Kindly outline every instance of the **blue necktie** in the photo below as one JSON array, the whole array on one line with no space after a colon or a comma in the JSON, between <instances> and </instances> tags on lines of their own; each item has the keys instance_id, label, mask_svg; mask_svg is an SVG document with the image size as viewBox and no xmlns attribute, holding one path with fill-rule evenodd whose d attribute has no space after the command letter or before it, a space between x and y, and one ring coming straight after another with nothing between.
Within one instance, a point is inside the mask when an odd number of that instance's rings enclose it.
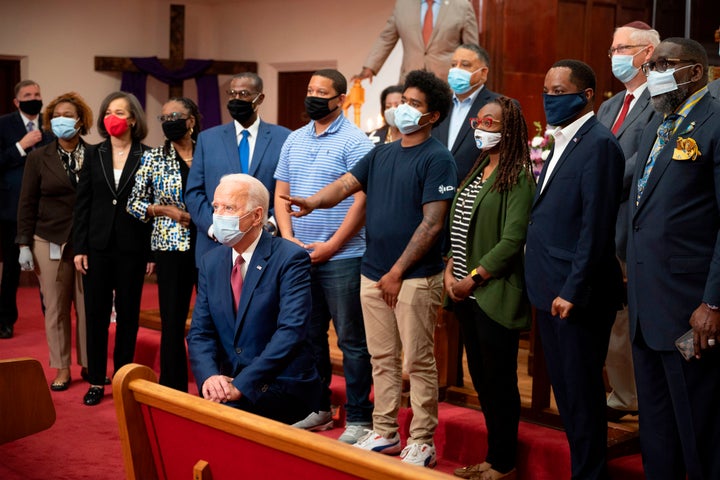
<instances>
[{"instance_id":1,"label":"blue necktie","mask_svg":"<svg viewBox=\"0 0 720 480\"><path fill-rule=\"evenodd\" d=\"M662 122L657 131L657 139L652 149L644 169L642 177L638 179L637 186L637 191L636 206L638 205L643 193L657 157L667 143L675 128L675 125L680 116L676 114L671 114Z\"/></svg>"},{"instance_id":2,"label":"blue necktie","mask_svg":"<svg viewBox=\"0 0 720 480\"><path fill-rule=\"evenodd\" d=\"M242 136L238 148L240 161L241 173L248 173L249 169L249 140L248 142L249 130L244 130L241 132Z\"/></svg>"}]
</instances>

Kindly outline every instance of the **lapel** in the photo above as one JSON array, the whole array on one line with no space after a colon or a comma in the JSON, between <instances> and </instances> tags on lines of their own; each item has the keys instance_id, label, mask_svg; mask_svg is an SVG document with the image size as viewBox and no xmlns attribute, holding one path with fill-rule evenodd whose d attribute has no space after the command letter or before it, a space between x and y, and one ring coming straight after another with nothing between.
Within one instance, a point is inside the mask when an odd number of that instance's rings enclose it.
<instances>
[{"instance_id":1,"label":"lapel","mask_svg":"<svg viewBox=\"0 0 720 480\"><path fill-rule=\"evenodd\" d=\"M270 256L271 250L272 237L263 229L261 232L261 237L252 256L250 261L247 266L246 273L244 278L241 296L237 314L235 321L235 330L236 340L242 328L250 303L254 290L256 289L263 275ZM229 289L229 273L227 277L228 291ZM229 292L231 299L233 292ZM232 262L225 262L229 265Z\"/></svg>"},{"instance_id":2,"label":"lapel","mask_svg":"<svg viewBox=\"0 0 720 480\"><path fill-rule=\"evenodd\" d=\"M449 4L449 0L440 0L440 6L437 19L436 19L428 44L426 48L430 46L435 40L438 31L441 31L442 25L445 21L448 14L450 8ZM421 36L422 41L422 28L420 32Z\"/></svg>"},{"instance_id":3,"label":"lapel","mask_svg":"<svg viewBox=\"0 0 720 480\"><path fill-rule=\"evenodd\" d=\"M240 162L238 148L237 138L234 121L233 119L229 124L225 124L222 129L222 142L225 153L224 157L226 162L226 171L233 172L240 172Z\"/></svg>"},{"instance_id":4,"label":"lapel","mask_svg":"<svg viewBox=\"0 0 720 480\"><path fill-rule=\"evenodd\" d=\"M57 178L58 181L67 186L72 186L70 179L62 163L62 160L57 152L58 146L57 141L53 141L49 146L43 150L43 168Z\"/></svg>"},{"instance_id":5,"label":"lapel","mask_svg":"<svg viewBox=\"0 0 720 480\"><path fill-rule=\"evenodd\" d=\"M12 126L14 137L22 138L27 132L27 128L23 121L23 120L19 111L15 109L14 115L10 118L12 118Z\"/></svg>"},{"instance_id":6,"label":"lapel","mask_svg":"<svg viewBox=\"0 0 720 480\"><path fill-rule=\"evenodd\" d=\"M127 188L129 184L134 178L135 172L136 172L143 155L142 147L139 142L133 141L130 152L123 168L118 186L117 193L119 195Z\"/></svg>"},{"instance_id":7,"label":"lapel","mask_svg":"<svg viewBox=\"0 0 720 480\"><path fill-rule=\"evenodd\" d=\"M257 171L260 167L265 152L270 142L270 130L265 123L261 119L259 126L254 148L252 155L250 168L248 173L253 176L256 176Z\"/></svg>"},{"instance_id":8,"label":"lapel","mask_svg":"<svg viewBox=\"0 0 720 480\"><path fill-rule=\"evenodd\" d=\"M628 113L623 123L619 129L616 135L617 138L621 137L625 131L633 125L633 124L640 116L644 112L646 108L650 108L649 103L650 98L648 89L646 87L645 89L632 108Z\"/></svg>"},{"instance_id":9,"label":"lapel","mask_svg":"<svg viewBox=\"0 0 720 480\"><path fill-rule=\"evenodd\" d=\"M624 99L624 95L618 94L607 100L607 109L602 117L600 116L600 112L598 112L598 121L609 129L611 129L613 124L618 116L623 104ZM624 94L626 91L621 92Z\"/></svg>"},{"instance_id":10,"label":"lapel","mask_svg":"<svg viewBox=\"0 0 720 480\"><path fill-rule=\"evenodd\" d=\"M486 86L480 91L471 106L462 123L457 136L451 150L451 153L456 154L464 139L468 137L471 129L469 119L476 116L481 107L490 101L491 95ZM446 135L446 141L447 139L447 133Z\"/></svg>"},{"instance_id":11,"label":"lapel","mask_svg":"<svg viewBox=\"0 0 720 480\"><path fill-rule=\"evenodd\" d=\"M569 142L556 164L549 178L548 178L546 187L542 190L543 182L547 173L549 162L544 165L538 184L538 188L536 192L536 196L533 205L535 205L548 190L553 180L561 169L566 160L572 153L577 146L581 143L582 139L598 122L595 116L591 116L581 127L575 135ZM552 152L554 155L554 146Z\"/></svg>"},{"instance_id":12,"label":"lapel","mask_svg":"<svg viewBox=\"0 0 720 480\"><path fill-rule=\"evenodd\" d=\"M235 316L232 303L233 296L231 284L232 260L232 249L222 246L216 250L223 252L219 257L219 265L215 266L216 270L212 275L217 281L213 290L215 292L212 297L221 308L221 318L227 319L227 330L235 332Z\"/></svg>"},{"instance_id":13,"label":"lapel","mask_svg":"<svg viewBox=\"0 0 720 480\"><path fill-rule=\"evenodd\" d=\"M410 2L411 7L407 9L407 18L412 19L411 24L415 27L412 29L416 31L416 40L420 46L424 49L426 48L424 42L422 30L423 30L424 18L421 18L421 1L415 1ZM431 41L434 33L431 36Z\"/></svg>"},{"instance_id":14,"label":"lapel","mask_svg":"<svg viewBox=\"0 0 720 480\"><path fill-rule=\"evenodd\" d=\"M114 180L112 161L112 156L110 144L110 140L108 139L100 145L97 150L101 169L108 188L117 199L116 190Z\"/></svg>"},{"instance_id":15,"label":"lapel","mask_svg":"<svg viewBox=\"0 0 720 480\"><path fill-rule=\"evenodd\" d=\"M635 210L635 214L640 211L649 198L665 172L672 161L672 157L679 136L689 137L689 133L701 127L703 123L712 116L707 113L709 102L714 101L710 95L706 94L692 109L689 114L678 127L658 155L656 159L639 203ZM634 178L635 183L641 177L648 157L654 143L655 135L647 135L653 139L648 149L641 150L647 153L643 160L638 162L638 169ZM663 120L662 119L656 126L654 132Z\"/></svg>"}]
</instances>

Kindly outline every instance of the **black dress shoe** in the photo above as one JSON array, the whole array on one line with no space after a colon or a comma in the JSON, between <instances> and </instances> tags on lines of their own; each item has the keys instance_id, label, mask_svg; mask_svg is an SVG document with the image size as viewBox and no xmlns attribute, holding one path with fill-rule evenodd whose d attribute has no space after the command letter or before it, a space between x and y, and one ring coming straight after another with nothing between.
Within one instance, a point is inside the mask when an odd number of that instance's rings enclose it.
<instances>
[{"instance_id":1,"label":"black dress shoe","mask_svg":"<svg viewBox=\"0 0 720 480\"><path fill-rule=\"evenodd\" d=\"M0 325L0 339L9 339L13 337L13 326L4 325Z\"/></svg>"},{"instance_id":2,"label":"black dress shoe","mask_svg":"<svg viewBox=\"0 0 720 480\"><path fill-rule=\"evenodd\" d=\"M71 381L71 378L68 378L65 382L61 382L55 381L51 383L50 388L51 390L56 391L64 391L68 389L70 385Z\"/></svg>"},{"instance_id":3,"label":"black dress shoe","mask_svg":"<svg viewBox=\"0 0 720 480\"><path fill-rule=\"evenodd\" d=\"M100 403L104 395L104 387L91 386L88 391L85 395L83 401L85 405L92 406L96 405Z\"/></svg>"},{"instance_id":4,"label":"black dress shoe","mask_svg":"<svg viewBox=\"0 0 720 480\"><path fill-rule=\"evenodd\" d=\"M88 371L86 367L82 367L81 372L81 377L84 381L89 382L89 376ZM106 376L104 380L104 384L106 385L110 385L111 384L111 380L110 378Z\"/></svg>"}]
</instances>

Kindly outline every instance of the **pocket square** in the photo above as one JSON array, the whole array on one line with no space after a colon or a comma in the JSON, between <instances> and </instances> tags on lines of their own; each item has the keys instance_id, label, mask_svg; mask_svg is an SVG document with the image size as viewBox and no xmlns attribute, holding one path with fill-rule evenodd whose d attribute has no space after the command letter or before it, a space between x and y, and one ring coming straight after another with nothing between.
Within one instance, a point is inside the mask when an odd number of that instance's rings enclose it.
<instances>
[{"instance_id":1,"label":"pocket square","mask_svg":"<svg viewBox=\"0 0 720 480\"><path fill-rule=\"evenodd\" d=\"M686 138L678 137L676 146L674 150L672 160L683 161L687 160L695 161L701 154L694 139L690 138Z\"/></svg>"}]
</instances>

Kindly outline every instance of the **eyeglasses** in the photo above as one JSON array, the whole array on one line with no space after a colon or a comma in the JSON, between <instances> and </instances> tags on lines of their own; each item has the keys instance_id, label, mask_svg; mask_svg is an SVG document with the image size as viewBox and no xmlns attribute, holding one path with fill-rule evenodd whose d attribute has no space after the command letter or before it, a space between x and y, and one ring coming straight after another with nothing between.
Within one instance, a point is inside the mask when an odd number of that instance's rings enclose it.
<instances>
[{"instance_id":1,"label":"eyeglasses","mask_svg":"<svg viewBox=\"0 0 720 480\"><path fill-rule=\"evenodd\" d=\"M258 95L258 92L253 92L246 90L239 90L239 91L231 89L232 90L225 91L230 98L235 99L251 100L254 97Z\"/></svg>"},{"instance_id":2,"label":"eyeglasses","mask_svg":"<svg viewBox=\"0 0 720 480\"><path fill-rule=\"evenodd\" d=\"M647 77L651 71L656 71L660 73L667 71L667 69L680 63L690 63L695 61L690 59L670 58L660 58L655 61L645 62L641 67L642 72Z\"/></svg>"},{"instance_id":3,"label":"eyeglasses","mask_svg":"<svg viewBox=\"0 0 720 480\"><path fill-rule=\"evenodd\" d=\"M183 119L187 119L189 115L179 112L172 112L172 113L165 115L161 115L157 117L160 122L174 121L176 120Z\"/></svg>"},{"instance_id":4,"label":"eyeglasses","mask_svg":"<svg viewBox=\"0 0 720 480\"><path fill-rule=\"evenodd\" d=\"M647 45L618 45L617 47L613 47L608 50L608 57L612 57L615 53L617 53L621 54L632 48L645 47L649 46Z\"/></svg>"},{"instance_id":5,"label":"eyeglasses","mask_svg":"<svg viewBox=\"0 0 720 480\"><path fill-rule=\"evenodd\" d=\"M495 119L490 116L486 116L482 118L475 117L469 119L470 124L473 129L476 129L482 126L487 129L491 128L495 125L498 125L502 123L501 121Z\"/></svg>"}]
</instances>

